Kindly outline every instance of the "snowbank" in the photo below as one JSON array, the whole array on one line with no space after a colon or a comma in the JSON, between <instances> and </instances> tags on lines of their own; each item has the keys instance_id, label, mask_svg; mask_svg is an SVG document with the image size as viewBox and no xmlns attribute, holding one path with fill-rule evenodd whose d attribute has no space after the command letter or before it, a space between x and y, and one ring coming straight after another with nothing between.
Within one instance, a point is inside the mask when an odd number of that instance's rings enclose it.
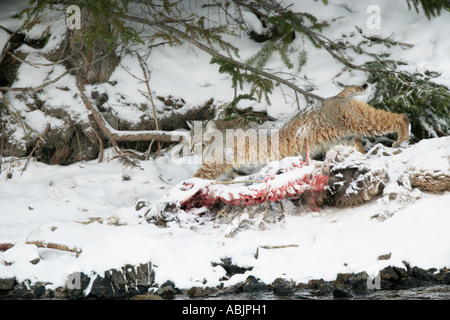
<instances>
[{"instance_id":1,"label":"snowbank","mask_svg":"<svg viewBox=\"0 0 450 320\"><path fill-rule=\"evenodd\" d=\"M124 166L119 160L82 162L63 167L45 165L32 160L22 173L26 159L2 158L0 177L0 243L16 244L13 248L0 253L0 278L15 277L19 283L26 279L48 283L49 288L64 286L67 276L77 271L90 275L126 265L152 262L157 285L171 279L177 287L231 285L244 279L251 274L268 284L279 277L305 282L311 279L335 280L336 274L365 271L373 277L386 265L402 266L402 261L425 268L450 267L450 216L449 211L450 193L438 194L421 193L414 201L390 207L389 198L350 209L323 208L318 215L306 207L287 206L283 221L267 225L263 230L256 228L230 233L234 225L199 219L187 219L188 224L169 223L167 228L160 228L147 222L134 206L141 198L154 204L178 183L191 177L198 167L176 164L166 155L155 160L143 161L135 168ZM369 3L381 7L381 30L363 29L365 36L378 35L414 45L406 50L402 47L391 48L392 58L408 61L407 71L435 70L441 74L433 80L450 87L449 42L450 12L445 12L429 22L424 15L408 11L405 1L374 0ZM147 61L151 67L150 87L157 95L182 97L188 105L197 105L213 97L218 105L230 101L233 94L230 79L217 73L217 66L209 64L210 57L188 45L175 48L160 46L153 49ZM112 111L129 122L140 122L143 115L152 118L151 110L141 111L139 105L148 102L140 91L145 89L142 83L128 73L140 76L141 70L135 57L126 56L122 62L128 68L118 67L111 77L112 82L86 88L108 93ZM333 22L338 27L324 29L324 35L335 40L341 38L356 44L363 39L354 26L366 26L367 4L361 1L332 1L324 8L321 2L294 2L293 9L312 13L320 19ZM311 88L310 78L314 81L315 93L326 97L336 95L341 89L335 83L356 84L367 80L364 74L345 70L323 50L308 48L312 57L302 69L297 85ZM449 170L449 138L423 140L406 149L391 163L383 163L393 173L400 174L406 160L414 168ZM77 94L74 78L70 74L37 95L50 108L64 106L68 115L87 121L87 112ZM293 93L276 86L270 107L256 102L255 109L267 110L269 115L276 117L292 113L297 107ZM65 71L61 65L42 68L38 73L32 67L22 64L18 71L16 86L34 86ZM41 131L49 121L55 126L62 125L55 117L49 119L40 112L31 109L13 93L7 93L10 103L34 129ZM21 24L6 13L20 10L27 2L3 1L0 10L1 24L14 30ZM212 266L211 262L219 262L223 258L231 258L234 264L253 269L224 281L225 271L221 266ZM231 40L239 47L242 60L249 58L261 48L246 37ZM42 248L26 243L34 241L54 243L82 250L81 254L59 250ZM274 56L266 66L273 72L286 72L283 63ZM29 48L21 48L28 53L28 61L44 63L49 62ZM293 42L292 60L296 61L296 51L302 49L303 43L300 37ZM371 218L380 213L380 206L389 213L384 221ZM18 124L13 139L20 141L25 134ZM255 31L261 29L252 16L247 15L248 22ZM164 114L164 103L155 99L158 114ZM57 40L64 30L57 24L53 30ZM57 45L56 40L49 42L43 50L49 51ZM0 49L5 42L6 32L0 31ZM391 253L390 260L377 260L378 256ZM374 44L370 49L377 53L382 47ZM265 249L260 246L283 246L278 249ZM364 63L355 55L356 63Z\"/></svg>"},{"instance_id":2,"label":"snowbank","mask_svg":"<svg viewBox=\"0 0 450 320\"><path fill-rule=\"evenodd\" d=\"M23 161L5 162L0 177L0 201L1 207L0 243L16 243L15 247L0 254L0 260L11 263L0 263L0 278L14 276L19 282L27 279L49 283L48 288L63 286L68 275L75 270L90 275L115 268L120 269L123 265L152 262L157 285L171 279L178 288L189 288L193 286L216 286L223 282L227 286L243 280L250 274L269 284L278 277L290 279L298 283L314 279L334 280L337 274L365 271L373 277L386 266L402 266L402 261L425 268L450 266L449 235L450 216L448 210L450 192L439 195L421 193L421 198L411 203L406 203L386 220L372 219L379 211L379 206L375 201L352 209L323 208L318 215L306 207L285 206L284 221L267 225L263 230L255 226L230 234L233 224L200 218L193 214L181 224L168 222L168 228L161 228L147 222L133 205L144 198L154 204L177 183L190 177L195 170L195 166L173 166L169 157L165 156L154 160L144 161L134 168L126 168L117 160L99 164L94 161L62 167L49 166L32 161L22 174ZM449 138L423 140L419 145L409 147L396 157L415 163L418 156L422 157L422 164L449 159ZM224 281L225 271L221 266L211 266L224 258L231 258L234 264L253 269ZM81 254L52 249L38 248L24 243L35 241L60 244L82 250ZM377 260L378 256L391 253L390 260ZM265 249L260 246L283 246L278 249ZM35 259L37 253L41 260L35 264L29 261ZM391 156L385 160L392 162Z\"/></svg>"}]
</instances>

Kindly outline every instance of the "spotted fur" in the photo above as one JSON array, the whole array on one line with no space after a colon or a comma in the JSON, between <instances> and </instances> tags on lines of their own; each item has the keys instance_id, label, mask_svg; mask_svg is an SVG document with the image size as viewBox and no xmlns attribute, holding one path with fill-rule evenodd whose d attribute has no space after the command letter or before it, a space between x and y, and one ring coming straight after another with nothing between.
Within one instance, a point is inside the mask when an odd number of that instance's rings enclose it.
<instances>
[{"instance_id":1,"label":"spotted fur","mask_svg":"<svg viewBox=\"0 0 450 320\"><path fill-rule=\"evenodd\" d=\"M232 150L234 159L229 164L224 161L210 161L215 158L213 153L205 157L201 167L193 176L205 179L215 179L231 169L238 169L250 163L261 166L271 161L281 159L288 156L304 155L306 146L309 146L312 155L325 152L334 145L343 143L356 145L359 150L363 151L360 141L361 136L383 135L390 133L397 133L398 137L392 147L397 147L402 143L409 140L409 120L405 114L398 114L374 108L367 104L353 98L353 96L365 93L369 86L352 86L345 89L336 96L324 100L319 105L300 112L289 118L279 130L278 148L271 149L271 142L269 138L266 146L261 146L258 142L258 137L245 137L247 141L244 152L236 149ZM243 137L241 132L238 136Z\"/></svg>"}]
</instances>

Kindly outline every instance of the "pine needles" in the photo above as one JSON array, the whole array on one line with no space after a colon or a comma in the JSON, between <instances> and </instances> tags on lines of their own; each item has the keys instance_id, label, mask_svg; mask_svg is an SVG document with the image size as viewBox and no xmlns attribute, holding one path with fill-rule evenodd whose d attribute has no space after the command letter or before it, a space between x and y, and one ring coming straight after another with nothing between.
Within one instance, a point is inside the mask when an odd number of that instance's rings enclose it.
<instances>
[{"instance_id":1,"label":"pine needles","mask_svg":"<svg viewBox=\"0 0 450 320\"><path fill-rule=\"evenodd\" d=\"M369 103L375 107L398 113L407 113L411 124L412 141L416 141L426 138L442 136L450 134L450 90L445 86L434 83L432 79L437 76L434 72L417 73L411 73L403 71L394 71L399 64L399 61L388 61L377 60L364 64L373 70L370 74L369 82L376 83L374 97Z\"/></svg>"},{"instance_id":2,"label":"pine needles","mask_svg":"<svg viewBox=\"0 0 450 320\"><path fill-rule=\"evenodd\" d=\"M406 0L408 5L409 10L410 9L414 8L418 14L419 12L419 4L420 4L427 18L430 19L439 15L443 9L449 11L450 11L450 1L448 0Z\"/></svg>"}]
</instances>

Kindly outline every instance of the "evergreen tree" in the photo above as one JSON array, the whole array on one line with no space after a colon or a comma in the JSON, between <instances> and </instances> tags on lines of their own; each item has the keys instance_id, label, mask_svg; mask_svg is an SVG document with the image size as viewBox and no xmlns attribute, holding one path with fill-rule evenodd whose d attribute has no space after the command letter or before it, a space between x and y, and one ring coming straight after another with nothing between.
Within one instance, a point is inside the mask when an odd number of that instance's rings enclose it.
<instances>
[{"instance_id":1,"label":"evergreen tree","mask_svg":"<svg viewBox=\"0 0 450 320\"><path fill-rule=\"evenodd\" d=\"M439 15L440 15L441 11L443 10L450 11L450 1L448 0L406 0L409 8L411 9L414 8L418 14L419 12L419 3L428 19L430 19Z\"/></svg>"},{"instance_id":2,"label":"evergreen tree","mask_svg":"<svg viewBox=\"0 0 450 320\"><path fill-rule=\"evenodd\" d=\"M246 62L258 68L263 68L272 55L278 51L281 60L289 69L294 67L287 54L290 41L298 36L308 40L316 47L325 49L335 58L347 67L366 72L371 83L375 84L375 91L373 97L369 103L375 107L398 113L406 113L411 121L412 142L425 138L441 136L450 134L450 91L447 87L434 83L432 79L439 75L432 72L416 73L401 72L396 69L403 62L387 60L389 53L384 52L377 54L367 52L362 48L362 44L377 42L382 43L388 48L401 44L391 40L377 37L368 37L357 46L353 46L334 42L321 36L320 33L327 23L320 23L311 13L293 12L286 8L275 5L273 1L260 1L256 2L235 0L235 2L248 8L263 21L273 28L261 49ZM442 10L450 10L450 1L446 0L429 1L423 0L407 0L408 6L419 12L419 4L429 19L440 14ZM348 48L354 49L355 53L370 56L374 60L362 66L357 66L352 63L350 57L343 51ZM298 57L298 72L308 59L308 51L300 50Z\"/></svg>"},{"instance_id":3,"label":"evergreen tree","mask_svg":"<svg viewBox=\"0 0 450 320\"><path fill-rule=\"evenodd\" d=\"M385 52L375 54L364 51L362 42L357 46L334 41L323 36L323 32L331 22L318 20L313 13L292 11L290 6L275 0L235 0L223 1L215 0L191 2L187 0L135 0L132 5L141 7L140 16L127 12L132 2L128 0L28 0L28 6L22 13L26 18L23 28L29 30L42 21L46 13L59 10L63 19L68 5L77 5L81 10L83 27L79 30L67 30L65 50L63 55L65 63L88 83L107 81L120 59L119 49L125 52L135 43L150 45L161 43L176 46L187 42L212 55L211 63L218 65L218 72L229 75L235 94L225 113L228 118L243 117L247 120L260 122L266 120L253 113L238 111L237 104L244 99L270 102L270 96L276 84L284 85L303 95L308 103L323 98L301 89L287 80L263 70L271 57L277 57L289 69L298 73L307 62L314 59L304 45L293 60L290 52L292 41L299 38L328 53L346 68L365 72L369 80L375 87L374 97L370 102L373 106L395 112L407 114L411 122L413 140L450 134L450 90L432 80L440 75L432 72L419 72L409 73L398 69L403 62L389 60L389 54ZM240 62L238 49L224 38L224 34L237 36L236 27L248 32L251 38L262 44L261 49L245 62ZM405 0L411 11L423 12L429 20L450 9L450 0ZM259 35L245 27L244 18L238 16L243 9L253 12L268 32ZM189 7L196 6L215 6L227 19L226 23L211 23L208 15L200 15ZM128 22L140 23L155 29L152 35L143 39L138 29ZM361 66L353 64L350 49L356 54L365 55L372 60ZM389 48L400 44L388 39L366 37L365 43L380 42ZM325 0L321 0L323 6L329 3ZM245 90L245 85L249 85L250 90Z\"/></svg>"}]
</instances>

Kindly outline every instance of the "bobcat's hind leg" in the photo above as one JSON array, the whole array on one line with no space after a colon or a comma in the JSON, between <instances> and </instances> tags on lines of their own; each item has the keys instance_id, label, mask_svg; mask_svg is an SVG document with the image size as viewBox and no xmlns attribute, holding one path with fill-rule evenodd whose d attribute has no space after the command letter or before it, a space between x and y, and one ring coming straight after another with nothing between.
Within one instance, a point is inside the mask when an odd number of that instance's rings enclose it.
<instances>
[{"instance_id":1,"label":"bobcat's hind leg","mask_svg":"<svg viewBox=\"0 0 450 320\"><path fill-rule=\"evenodd\" d=\"M393 143L392 147L396 148L402 143L409 140L410 130L410 125L409 120L406 114L398 114L398 115L395 126L398 136L397 141Z\"/></svg>"},{"instance_id":2,"label":"bobcat's hind leg","mask_svg":"<svg viewBox=\"0 0 450 320\"><path fill-rule=\"evenodd\" d=\"M409 129L410 127L409 120L406 114L399 114L374 108L362 103L357 102L357 108L350 110L343 115L345 125L347 130L346 134L356 134L368 136L369 135L382 135L390 133L397 133L397 141L393 143L392 147L396 148L402 143L409 140ZM354 114L359 115L356 119Z\"/></svg>"},{"instance_id":3,"label":"bobcat's hind leg","mask_svg":"<svg viewBox=\"0 0 450 320\"><path fill-rule=\"evenodd\" d=\"M212 180L216 179L223 174L230 170L231 170L232 166L231 164L204 163L197 171L193 176L199 178L203 179Z\"/></svg>"}]
</instances>

